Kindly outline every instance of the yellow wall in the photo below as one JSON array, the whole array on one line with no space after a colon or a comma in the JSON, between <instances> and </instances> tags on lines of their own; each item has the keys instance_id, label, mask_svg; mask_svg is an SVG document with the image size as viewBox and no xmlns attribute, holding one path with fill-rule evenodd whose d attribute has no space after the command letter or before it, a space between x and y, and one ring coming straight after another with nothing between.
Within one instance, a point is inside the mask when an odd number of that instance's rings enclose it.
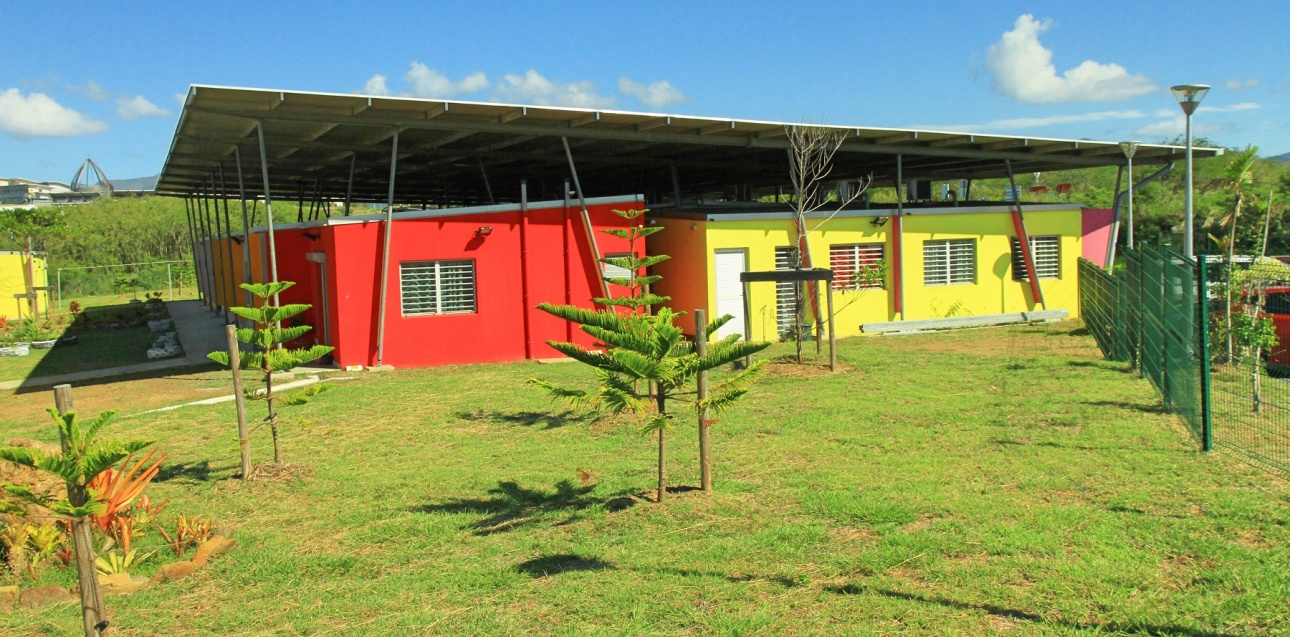
<instances>
[{"instance_id":1,"label":"yellow wall","mask_svg":"<svg viewBox=\"0 0 1290 637\"><path fill-rule=\"evenodd\" d=\"M31 317L31 311L27 300L14 299L14 294L24 294L27 290L26 283L25 256L20 253L0 253L0 316L5 316L12 320ZM33 267L35 287L48 286L48 276L46 263L43 258L35 257ZM49 296L46 292L38 292L37 305L37 313L45 311Z\"/></svg>"},{"instance_id":2,"label":"yellow wall","mask_svg":"<svg viewBox=\"0 0 1290 637\"><path fill-rule=\"evenodd\" d=\"M906 215L902 235L905 320L1008 313L1040 309L1032 300L1028 282L1012 280L1010 238L1014 233L1011 214L1007 212ZM708 222L658 218L654 221L668 229L649 238L649 253L673 255L670 264L654 268L666 277L655 290L673 297L672 309L691 311L702 296L711 315L716 312L715 251L729 249L747 249L749 271L773 270L775 248L792 245L792 221L784 219L713 221ZM883 243L888 269L884 287L834 292L838 336L860 335L862 323L899 320L892 295L894 269L890 238L892 221L875 227L870 217L835 218L808 236L813 266L828 268L830 245ZM1048 309L1066 309L1073 318L1077 313L1077 262L1081 252L1082 213L1077 209L1058 211L1031 211L1024 214L1030 236L1060 235L1060 278L1039 280ZM925 286L923 280L923 241L966 238L976 240L977 276L974 285ZM776 339L775 283L753 283L750 293L753 340ZM699 250L706 263L698 270ZM821 286L821 308L826 288ZM694 273L706 272L702 279Z\"/></svg>"},{"instance_id":3,"label":"yellow wall","mask_svg":"<svg viewBox=\"0 0 1290 637\"><path fill-rule=\"evenodd\" d=\"M1015 234L1011 214L1006 211L974 214L907 216L904 220L903 246L905 255L905 319L910 320L1020 312L1041 309L1031 297L1029 283L1012 279L1010 238ZM1077 312L1077 262L1081 252L1081 210L1036 212L1024 213L1029 236L1060 235L1060 278L1039 280L1048 309L1066 309L1073 318ZM923 281L923 245L926 240L976 239L977 272L975 285L924 286Z\"/></svg>"}]
</instances>

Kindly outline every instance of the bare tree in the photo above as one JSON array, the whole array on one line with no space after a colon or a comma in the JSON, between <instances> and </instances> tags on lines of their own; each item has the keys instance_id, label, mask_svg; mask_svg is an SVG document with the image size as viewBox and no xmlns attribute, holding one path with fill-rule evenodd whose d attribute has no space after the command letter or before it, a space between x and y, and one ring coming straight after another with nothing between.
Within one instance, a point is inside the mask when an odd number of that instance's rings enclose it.
<instances>
[{"instance_id":1,"label":"bare tree","mask_svg":"<svg viewBox=\"0 0 1290 637\"><path fill-rule=\"evenodd\" d=\"M847 138L847 130L820 126L800 125L786 127L788 142L789 172L794 191L793 202L795 243L794 256L794 268L799 269L812 267L810 260L809 233L817 230L864 193L872 181L872 175L849 180L832 178L834 156ZM823 324L816 281L795 286L795 330L797 362L803 363L802 347L805 322L803 296L809 298L814 319L818 355ZM808 228L808 217L827 208L832 208L825 218Z\"/></svg>"}]
</instances>

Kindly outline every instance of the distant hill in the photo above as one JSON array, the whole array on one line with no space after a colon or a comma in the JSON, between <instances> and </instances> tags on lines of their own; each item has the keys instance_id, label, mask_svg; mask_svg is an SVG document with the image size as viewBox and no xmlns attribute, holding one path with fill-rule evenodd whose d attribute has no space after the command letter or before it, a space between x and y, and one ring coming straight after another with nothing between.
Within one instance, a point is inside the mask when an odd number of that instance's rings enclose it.
<instances>
[{"instance_id":1,"label":"distant hill","mask_svg":"<svg viewBox=\"0 0 1290 637\"><path fill-rule=\"evenodd\" d=\"M153 175L155 176L127 179L117 179L111 180L112 185L115 190L134 191L151 191L155 190L160 175Z\"/></svg>"},{"instance_id":2,"label":"distant hill","mask_svg":"<svg viewBox=\"0 0 1290 637\"><path fill-rule=\"evenodd\" d=\"M1281 163L1290 163L1290 153L1286 153L1281 155L1275 156L1268 158L1271 161Z\"/></svg>"}]
</instances>

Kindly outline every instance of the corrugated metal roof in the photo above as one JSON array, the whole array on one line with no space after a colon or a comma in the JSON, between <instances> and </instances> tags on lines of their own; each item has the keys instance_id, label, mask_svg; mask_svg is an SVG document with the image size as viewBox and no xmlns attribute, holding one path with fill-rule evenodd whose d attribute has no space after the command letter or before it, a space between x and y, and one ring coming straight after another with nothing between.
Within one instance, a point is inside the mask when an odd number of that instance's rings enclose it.
<instances>
[{"instance_id":1,"label":"corrugated metal roof","mask_svg":"<svg viewBox=\"0 0 1290 637\"><path fill-rule=\"evenodd\" d=\"M764 193L789 184L786 132L794 123L712 118L634 112L192 85L157 187L158 194L187 195L206 187L238 194L237 156L248 197L263 194L258 122L262 123L271 191L275 199L345 199L353 169L352 200L385 202L388 194L392 139L399 130L398 163L395 195L396 203L453 205L487 203L490 188L496 201L518 201L520 179L527 179L534 199L562 198L563 182L569 173L561 137L568 138L583 187L589 196L640 193L671 198L674 171L685 195L711 195L738 186ZM894 178L896 155L902 156L904 178L948 179L1004 177L1008 160L1016 173L1125 164L1118 142L1024 137L921 130L830 126L848 135L834 161L833 180L872 176L884 186ZM1183 147L1142 144L1133 159L1136 165L1157 164L1183 159ZM1220 149L1195 149L1197 158L1222 154Z\"/></svg>"}]
</instances>

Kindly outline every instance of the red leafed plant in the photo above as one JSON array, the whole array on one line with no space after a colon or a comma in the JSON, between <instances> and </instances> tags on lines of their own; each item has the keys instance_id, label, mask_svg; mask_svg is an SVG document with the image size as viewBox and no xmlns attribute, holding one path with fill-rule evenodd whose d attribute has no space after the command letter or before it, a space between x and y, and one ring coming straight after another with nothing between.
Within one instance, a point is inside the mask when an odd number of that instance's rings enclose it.
<instances>
[{"instance_id":1,"label":"red leafed plant","mask_svg":"<svg viewBox=\"0 0 1290 637\"><path fill-rule=\"evenodd\" d=\"M127 510L132 502L139 497L144 489L159 471L160 465L168 455L163 455L145 468L145 464L154 456L155 450L149 452L134 464L130 464L132 457L128 457L121 463L121 469L106 469L91 480L87 486L98 495L99 499L105 504L101 513L90 516L94 524L106 533L115 526L116 518Z\"/></svg>"}]
</instances>

